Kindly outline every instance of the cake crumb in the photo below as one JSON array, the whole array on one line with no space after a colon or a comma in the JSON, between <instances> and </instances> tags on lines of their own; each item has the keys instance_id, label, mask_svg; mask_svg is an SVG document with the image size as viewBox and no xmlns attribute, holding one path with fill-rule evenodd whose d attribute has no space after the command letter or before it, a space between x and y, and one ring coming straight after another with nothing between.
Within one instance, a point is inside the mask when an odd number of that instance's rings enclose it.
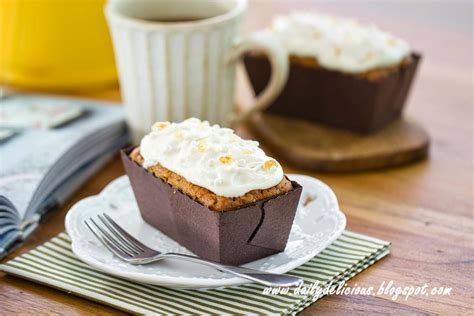
<instances>
[{"instance_id":1,"label":"cake crumb","mask_svg":"<svg viewBox=\"0 0 474 316\"><path fill-rule=\"evenodd\" d=\"M303 204L303 206L307 206L309 204L316 199L314 198L309 195L308 195L304 201Z\"/></svg>"}]
</instances>

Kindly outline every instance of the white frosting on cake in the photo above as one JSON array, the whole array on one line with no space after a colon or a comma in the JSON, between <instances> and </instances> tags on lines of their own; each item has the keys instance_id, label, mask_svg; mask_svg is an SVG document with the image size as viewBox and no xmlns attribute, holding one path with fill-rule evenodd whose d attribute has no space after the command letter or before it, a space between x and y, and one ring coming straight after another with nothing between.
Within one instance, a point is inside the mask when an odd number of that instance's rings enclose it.
<instances>
[{"instance_id":1,"label":"white frosting on cake","mask_svg":"<svg viewBox=\"0 0 474 316\"><path fill-rule=\"evenodd\" d=\"M283 16L277 16L273 21L271 29L280 39L290 54L302 57L315 57L320 65L325 68L351 73L359 73L378 68L397 65L410 54L411 50L407 42L381 30L374 25L360 25L356 20L334 17L316 13L296 12Z\"/></svg>"},{"instance_id":2,"label":"white frosting on cake","mask_svg":"<svg viewBox=\"0 0 474 316\"><path fill-rule=\"evenodd\" d=\"M267 156L256 141L244 140L235 134L233 130L215 125L211 126L207 121L201 121L195 118L190 118L180 123L158 122L152 127L152 131L141 140L140 153L144 160L143 167L147 168L158 163L181 176L191 183L205 188L220 196L229 197L237 197L256 189L266 189L276 185L284 178L282 167L272 158Z\"/></svg>"}]
</instances>

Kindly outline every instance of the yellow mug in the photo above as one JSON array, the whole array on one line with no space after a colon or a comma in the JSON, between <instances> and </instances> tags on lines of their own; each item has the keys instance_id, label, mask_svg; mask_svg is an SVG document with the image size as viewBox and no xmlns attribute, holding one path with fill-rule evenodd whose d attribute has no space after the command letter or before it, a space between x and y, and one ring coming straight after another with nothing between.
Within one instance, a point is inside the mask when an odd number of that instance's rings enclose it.
<instances>
[{"instance_id":1,"label":"yellow mug","mask_svg":"<svg viewBox=\"0 0 474 316\"><path fill-rule=\"evenodd\" d=\"M103 12L104 0L0 0L0 84L44 90L79 90L99 87L117 82L117 76L110 36Z\"/></svg>"}]
</instances>

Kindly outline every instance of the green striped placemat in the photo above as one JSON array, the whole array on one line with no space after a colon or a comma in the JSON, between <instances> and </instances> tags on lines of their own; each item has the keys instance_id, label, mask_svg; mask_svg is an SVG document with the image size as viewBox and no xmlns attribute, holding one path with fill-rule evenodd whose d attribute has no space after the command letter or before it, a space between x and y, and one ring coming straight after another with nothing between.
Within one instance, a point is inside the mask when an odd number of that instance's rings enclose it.
<instances>
[{"instance_id":1,"label":"green striped placemat","mask_svg":"<svg viewBox=\"0 0 474 316\"><path fill-rule=\"evenodd\" d=\"M288 294L270 295L263 292L266 287L255 284L251 284L213 289L173 289L137 283L108 275L92 268L75 257L70 248L70 240L67 234L62 233L39 247L0 265L0 269L10 274L50 286L133 313L144 314L291 314L299 312L324 295L294 293L291 289ZM320 287L325 286L336 287L365 269L389 253L389 242L345 230L336 241L310 261L288 273L304 277L306 286L311 286L317 281Z\"/></svg>"}]
</instances>

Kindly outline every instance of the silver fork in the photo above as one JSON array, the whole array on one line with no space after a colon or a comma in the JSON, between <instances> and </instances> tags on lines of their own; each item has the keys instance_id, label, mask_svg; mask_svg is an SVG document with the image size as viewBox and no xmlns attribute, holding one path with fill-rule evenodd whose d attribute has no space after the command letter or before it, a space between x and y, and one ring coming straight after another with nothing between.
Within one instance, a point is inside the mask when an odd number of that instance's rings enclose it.
<instances>
[{"instance_id":1,"label":"silver fork","mask_svg":"<svg viewBox=\"0 0 474 316\"><path fill-rule=\"evenodd\" d=\"M97 216L100 222L99 224L92 218L84 221L85 224L102 244L123 261L136 265L141 265L162 260L168 258L180 259L209 266L221 272L227 273L268 286L277 287L290 287L299 285L302 281L302 278L284 274L278 274L263 272L258 270L241 267L220 264L220 263L204 259L194 256L176 253L162 253L148 247L139 241L127 232L121 227L108 215L104 213Z\"/></svg>"}]
</instances>

